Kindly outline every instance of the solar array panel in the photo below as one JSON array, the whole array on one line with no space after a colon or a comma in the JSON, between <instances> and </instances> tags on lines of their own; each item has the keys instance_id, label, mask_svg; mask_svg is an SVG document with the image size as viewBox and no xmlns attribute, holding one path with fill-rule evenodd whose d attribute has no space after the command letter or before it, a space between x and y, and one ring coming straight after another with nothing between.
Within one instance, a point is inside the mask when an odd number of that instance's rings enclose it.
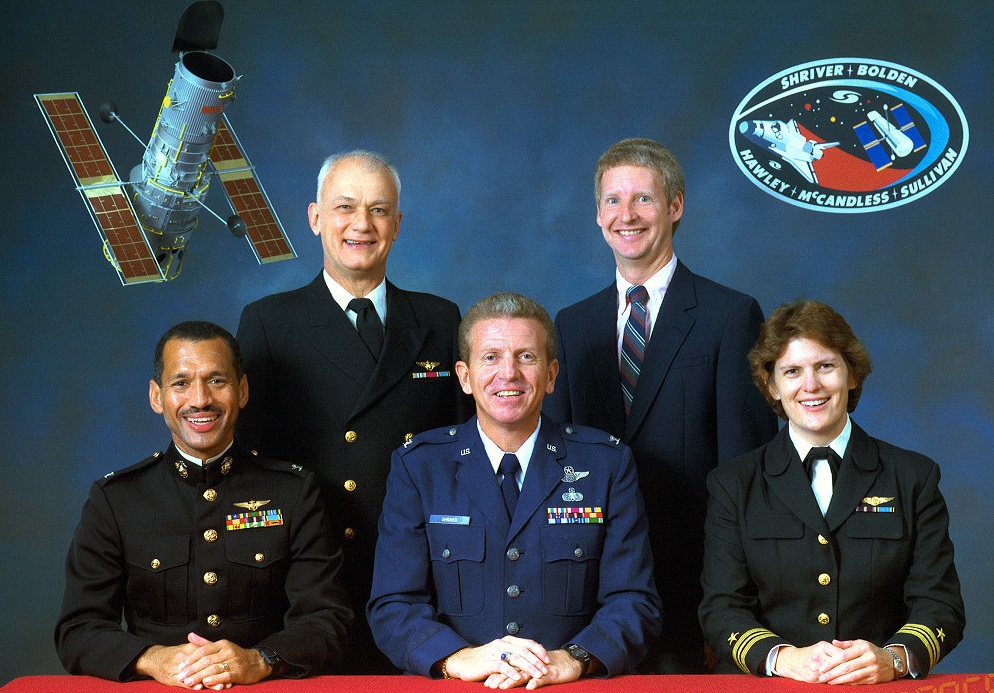
<instances>
[{"instance_id":1,"label":"solar array panel","mask_svg":"<svg viewBox=\"0 0 994 693\"><path fill-rule=\"evenodd\" d=\"M220 122L213 147L209 156L216 170L233 209L247 224L247 238L260 264L295 258L295 252L261 185L255 177L254 170L225 116Z\"/></svg>"},{"instance_id":2,"label":"solar array panel","mask_svg":"<svg viewBox=\"0 0 994 693\"><path fill-rule=\"evenodd\" d=\"M46 120L58 146L77 184L77 188L89 208L91 216L104 243L104 254L117 271L122 284L163 281L163 276L128 198L127 194L76 92L66 93L36 94L35 98Z\"/></svg>"}]
</instances>

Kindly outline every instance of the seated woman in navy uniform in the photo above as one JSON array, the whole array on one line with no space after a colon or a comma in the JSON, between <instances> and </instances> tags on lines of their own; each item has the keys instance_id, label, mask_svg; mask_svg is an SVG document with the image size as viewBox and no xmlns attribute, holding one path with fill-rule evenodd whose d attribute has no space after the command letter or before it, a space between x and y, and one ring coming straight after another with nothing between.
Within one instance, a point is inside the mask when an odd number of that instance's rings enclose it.
<instances>
[{"instance_id":1,"label":"seated woman in navy uniform","mask_svg":"<svg viewBox=\"0 0 994 693\"><path fill-rule=\"evenodd\" d=\"M699 613L704 633L719 659L718 671L781 676L809 682L872 683L925 674L962 639L965 617L949 534L946 504L938 488L939 468L930 458L872 438L850 419L871 368L869 356L844 319L830 307L814 300L783 305L772 313L749 357L754 381L786 425L770 443L710 472L703 583L704 597Z\"/></svg>"}]
</instances>

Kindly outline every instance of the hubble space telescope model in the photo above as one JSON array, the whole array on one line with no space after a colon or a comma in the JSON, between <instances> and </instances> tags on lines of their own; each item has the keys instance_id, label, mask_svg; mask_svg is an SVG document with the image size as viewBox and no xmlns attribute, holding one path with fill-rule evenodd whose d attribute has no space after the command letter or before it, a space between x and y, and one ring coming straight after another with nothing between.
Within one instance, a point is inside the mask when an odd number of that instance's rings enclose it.
<instances>
[{"instance_id":1,"label":"hubble space telescope model","mask_svg":"<svg viewBox=\"0 0 994 693\"><path fill-rule=\"evenodd\" d=\"M810 183L819 184L813 166L813 162L822 158L824 149L839 146L839 142L820 143L806 138L800 131L796 121L791 119L788 121L766 120L743 121L739 126L739 131L747 137L767 149L777 154L785 161L792 166Z\"/></svg>"},{"instance_id":2,"label":"hubble space telescope model","mask_svg":"<svg viewBox=\"0 0 994 693\"><path fill-rule=\"evenodd\" d=\"M857 124L853 129L871 161L878 171L891 166L896 158L906 156L927 146L903 103L888 109L886 103L883 108L885 115L881 115L878 111L872 110L867 113L867 119L880 134L879 140L866 121ZM880 143L886 143L892 153L888 154ZM893 116L895 123L890 122L887 113Z\"/></svg>"},{"instance_id":3,"label":"hubble space telescope model","mask_svg":"<svg viewBox=\"0 0 994 693\"><path fill-rule=\"evenodd\" d=\"M34 95L104 242L104 253L124 284L169 281L179 275L187 248L203 209L225 222L203 202L210 185L219 178L234 213L225 223L236 237L246 237L260 264L295 258L295 252L224 112L234 100L237 77L230 64L208 51L216 48L224 10L215 0L203 0L190 5L180 18L172 51L180 55L141 163L135 166L128 181L121 181L76 92ZM118 122L144 145L119 117L113 104L105 103L99 113L106 123Z\"/></svg>"}]
</instances>

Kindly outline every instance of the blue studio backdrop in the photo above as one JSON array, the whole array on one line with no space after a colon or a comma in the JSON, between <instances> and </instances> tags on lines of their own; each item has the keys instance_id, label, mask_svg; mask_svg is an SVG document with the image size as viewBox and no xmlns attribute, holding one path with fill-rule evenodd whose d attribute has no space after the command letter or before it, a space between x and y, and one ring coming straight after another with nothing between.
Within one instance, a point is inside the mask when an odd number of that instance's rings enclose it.
<instances>
[{"instance_id":1,"label":"blue studio backdrop","mask_svg":"<svg viewBox=\"0 0 994 693\"><path fill-rule=\"evenodd\" d=\"M994 597L991 590L994 422L992 286L994 179L993 4L985 0L838 2L383 1L273 3L261 0L228 0L217 53L241 76L228 115L300 257L259 267L246 244L203 214L180 277L168 283L122 286L102 253L101 242L32 94L78 91L119 172L126 177L144 151L121 127L102 124L95 113L104 100L114 100L124 120L146 143L174 67L173 32L187 0L54 1L6 6L1 31L3 65L0 276L0 479L4 520L0 522L1 684L19 675L61 672L51 638L62 595L64 557L90 482L166 446L169 432L147 405L152 349L161 332L182 319L211 319L234 331L243 305L264 295L304 285L321 269L321 247L305 221L322 158L358 146L386 153L401 172L403 221L387 274L400 287L444 295L465 310L484 294L511 289L539 299L552 314L612 282L615 267L595 221L592 179L596 159L612 142L635 135L657 139L673 150L687 175L686 211L674 241L677 255L693 270L757 297L765 312L800 296L824 300L842 312L868 347L875 365L854 419L873 435L933 457L941 466L968 620L965 638L938 671L990 671L994 649ZM954 128L945 149L955 148L956 165L905 183L928 189L903 204L839 214L793 203L776 192L777 179L814 191L785 160L736 135L732 119L798 120L803 141L847 140L812 162L823 182L847 175L839 157L865 158L854 135L851 109L797 92L796 103L777 97L748 117L736 112L754 89L791 67L842 60L900 66L920 84L890 83L910 94L934 83L943 89L925 97ZM938 138L935 123L909 101L923 136ZM852 184L848 190L871 207L870 186ZM747 146L763 170L743 167L740 151ZM212 190L207 204L225 211L221 190Z\"/></svg>"}]
</instances>

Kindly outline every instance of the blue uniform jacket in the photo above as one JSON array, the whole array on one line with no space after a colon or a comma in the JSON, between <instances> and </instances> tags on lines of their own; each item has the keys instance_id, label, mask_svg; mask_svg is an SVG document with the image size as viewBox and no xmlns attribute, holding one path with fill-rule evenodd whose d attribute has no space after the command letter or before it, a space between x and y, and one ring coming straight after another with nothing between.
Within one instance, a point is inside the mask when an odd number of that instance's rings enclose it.
<instances>
[{"instance_id":1,"label":"blue uniform jacket","mask_svg":"<svg viewBox=\"0 0 994 693\"><path fill-rule=\"evenodd\" d=\"M379 528L372 593L366 613L378 646L400 668L426 676L435 662L464 647L481 645L508 634L537 641L550 650L575 642L603 662L609 676L631 670L644 654L647 640L659 634L660 605L654 582L644 507L631 451L617 439L595 429L561 425L544 417L513 519L509 524L496 476L485 452L475 417L464 425L425 432L394 453ZM553 522L565 507L587 515L572 523Z\"/></svg>"}]
</instances>

